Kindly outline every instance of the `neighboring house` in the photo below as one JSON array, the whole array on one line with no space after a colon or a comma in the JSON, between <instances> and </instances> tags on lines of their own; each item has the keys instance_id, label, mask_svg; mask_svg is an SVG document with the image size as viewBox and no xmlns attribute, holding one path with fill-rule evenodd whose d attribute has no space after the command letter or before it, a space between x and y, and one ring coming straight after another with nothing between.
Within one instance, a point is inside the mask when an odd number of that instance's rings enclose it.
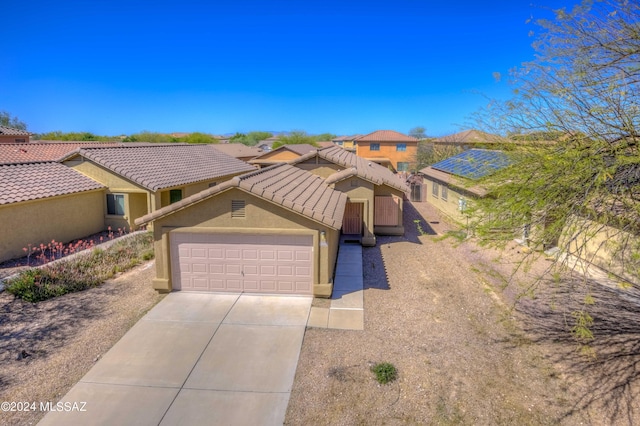
<instances>
[{"instance_id":1,"label":"neighboring house","mask_svg":"<svg viewBox=\"0 0 640 426\"><path fill-rule=\"evenodd\" d=\"M279 163L293 160L298 158L303 155L316 150L318 148L308 144L292 144L290 145L283 145L277 148L267 152L249 161L249 163L260 167L264 167Z\"/></svg>"},{"instance_id":2,"label":"neighboring house","mask_svg":"<svg viewBox=\"0 0 640 426\"><path fill-rule=\"evenodd\" d=\"M423 190L426 191L426 201L433 205L441 211L459 222L463 222L467 217L465 213L469 207L468 203L475 198L487 196L486 190L474 182L510 165L510 160L504 152L478 149L471 149L434 164L419 171L424 180Z\"/></svg>"},{"instance_id":3,"label":"neighboring house","mask_svg":"<svg viewBox=\"0 0 640 426\"><path fill-rule=\"evenodd\" d=\"M375 235L404 235L403 216L403 200L408 188L403 180L386 168L375 163L364 159L339 147L333 147L310 152L288 163L297 167L311 172L321 177L336 190L347 194L348 201L344 215L342 227L342 233L357 239L365 246L373 246L377 243Z\"/></svg>"},{"instance_id":4,"label":"neighboring house","mask_svg":"<svg viewBox=\"0 0 640 426\"><path fill-rule=\"evenodd\" d=\"M262 154L263 153L262 149L256 147L252 147L245 145L241 143L220 143L211 145L209 146L228 155L246 162Z\"/></svg>"},{"instance_id":5,"label":"neighboring house","mask_svg":"<svg viewBox=\"0 0 640 426\"><path fill-rule=\"evenodd\" d=\"M256 169L246 163L212 148L208 145L160 145L131 144L126 146L98 148L82 148L67 157L63 163L107 187L106 200L102 217L106 225L115 228L134 229L135 219L229 179L232 177Z\"/></svg>"},{"instance_id":6,"label":"neighboring house","mask_svg":"<svg viewBox=\"0 0 640 426\"><path fill-rule=\"evenodd\" d=\"M154 288L162 292L174 290L193 291L219 291L300 294L328 297L332 293L334 271L347 195L332 188L316 175L287 164L278 164L238 176L146 215L136 221L137 226L153 223L156 258L156 277L153 281Z\"/></svg>"},{"instance_id":7,"label":"neighboring house","mask_svg":"<svg viewBox=\"0 0 640 426\"><path fill-rule=\"evenodd\" d=\"M75 142L53 143L47 142L35 141L31 143L9 144L0 144L0 164L9 164L39 162L57 162L81 148L98 147L109 147L122 146L122 143L89 143Z\"/></svg>"},{"instance_id":8,"label":"neighboring house","mask_svg":"<svg viewBox=\"0 0 640 426\"><path fill-rule=\"evenodd\" d=\"M0 165L0 261L24 256L28 254L29 246L37 246L49 243L53 240L60 242L66 242L102 231L105 227L104 217L105 187L99 183L61 164L54 162L6 164ZM27 247L27 252L22 250Z\"/></svg>"},{"instance_id":9,"label":"neighboring house","mask_svg":"<svg viewBox=\"0 0 640 426\"><path fill-rule=\"evenodd\" d=\"M30 133L24 130L9 127L0 125L0 144L9 143L30 143Z\"/></svg>"},{"instance_id":10,"label":"neighboring house","mask_svg":"<svg viewBox=\"0 0 640 426\"><path fill-rule=\"evenodd\" d=\"M355 150L355 139L364 135L356 134L358 135L348 136L341 136L333 139L332 142L336 145L348 150Z\"/></svg>"},{"instance_id":11,"label":"neighboring house","mask_svg":"<svg viewBox=\"0 0 640 426\"><path fill-rule=\"evenodd\" d=\"M379 130L355 139L356 147L356 154L368 160L376 162L384 166L390 167L393 171L402 172L408 172L412 166L415 166L419 139L395 131L387 130Z\"/></svg>"},{"instance_id":12,"label":"neighboring house","mask_svg":"<svg viewBox=\"0 0 640 426\"><path fill-rule=\"evenodd\" d=\"M476 130L466 130L461 132L434 139L429 143L433 143L436 146L451 146L460 147L464 149L470 149L474 147L480 148L506 142L504 138L484 132Z\"/></svg>"},{"instance_id":13,"label":"neighboring house","mask_svg":"<svg viewBox=\"0 0 640 426\"><path fill-rule=\"evenodd\" d=\"M261 149L265 152L271 151L272 149L272 145L279 140L280 136L273 136L258 142L257 147Z\"/></svg>"}]
</instances>

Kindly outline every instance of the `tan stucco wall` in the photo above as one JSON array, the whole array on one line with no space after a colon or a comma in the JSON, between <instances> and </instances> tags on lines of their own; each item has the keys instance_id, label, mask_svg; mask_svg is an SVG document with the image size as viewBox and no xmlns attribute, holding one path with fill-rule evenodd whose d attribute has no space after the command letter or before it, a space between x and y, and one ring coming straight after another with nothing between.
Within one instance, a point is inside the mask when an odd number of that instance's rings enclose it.
<instances>
[{"instance_id":1,"label":"tan stucco wall","mask_svg":"<svg viewBox=\"0 0 640 426\"><path fill-rule=\"evenodd\" d=\"M438 197L434 197L433 192L433 185L434 181L429 178L424 178L423 190L426 191L426 201L434 206L443 213L457 222L461 224L466 224L467 218L459 209L460 203L460 199L466 200L468 208L473 199L469 195L464 193L455 187L451 186L447 186L448 194L446 201L442 199L442 187L447 185L438 181L435 182L439 184L438 193Z\"/></svg>"},{"instance_id":2,"label":"tan stucco wall","mask_svg":"<svg viewBox=\"0 0 640 426\"><path fill-rule=\"evenodd\" d=\"M390 160L395 170L397 170L397 162L409 162L409 170L413 170L415 167L417 152L417 142L406 142L406 151L397 151L396 146L400 143L405 143L403 142L373 142L380 144L380 151L371 151L369 142L359 143L356 147L356 154L361 157L366 158L386 158Z\"/></svg>"},{"instance_id":3,"label":"tan stucco wall","mask_svg":"<svg viewBox=\"0 0 640 426\"><path fill-rule=\"evenodd\" d=\"M559 243L559 247L566 252L636 284L640 285L640 262L637 257L640 253L640 236L636 236L610 226L604 225L582 218L572 217L563 231L563 235ZM625 246L625 251L619 250Z\"/></svg>"},{"instance_id":4,"label":"tan stucco wall","mask_svg":"<svg viewBox=\"0 0 640 426\"><path fill-rule=\"evenodd\" d=\"M276 162L279 161L286 161L295 159L300 157L300 155L291 151L285 149L281 149L283 150L274 151L265 155L260 157L260 160L267 160Z\"/></svg>"},{"instance_id":5,"label":"tan stucco wall","mask_svg":"<svg viewBox=\"0 0 640 426\"><path fill-rule=\"evenodd\" d=\"M159 191L151 191L120 176L105 168L90 161L74 158L63 163L81 173L101 183L107 187L109 193L125 195L125 216L106 215L106 201L104 210L105 226L111 226L113 230L119 228L136 229L134 220L169 204L171 189L181 189L183 193L182 199L208 188L213 183L220 184L236 175L231 175L206 181L163 189Z\"/></svg>"},{"instance_id":6,"label":"tan stucco wall","mask_svg":"<svg viewBox=\"0 0 640 426\"><path fill-rule=\"evenodd\" d=\"M36 245L50 242L54 239L59 242L67 242L99 232L105 229L104 217L105 201L104 190L93 191L0 206L0 224L2 224L2 234L0 238L0 261L25 256L23 249L29 244Z\"/></svg>"},{"instance_id":7,"label":"tan stucco wall","mask_svg":"<svg viewBox=\"0 0 640 426\"><path fill-rule=\"evenodd\" d=\"M331 294L334 270L339 242L339 232L317 222L313 221L280 206L254 196L239 189L234 188L221 193L216 196L160 219L154 223L154 230L156 257L156 278L154 282L154 288L160 291L171 291L170 231L182 229L192 232L243 232L255 234L300 233L314 235L314 295L327 297ZM231 218L231 200L245 200L246 218ZM324 230L326 237L326 247L320 243L320 234Z\"/></svg>"}]
</instances>

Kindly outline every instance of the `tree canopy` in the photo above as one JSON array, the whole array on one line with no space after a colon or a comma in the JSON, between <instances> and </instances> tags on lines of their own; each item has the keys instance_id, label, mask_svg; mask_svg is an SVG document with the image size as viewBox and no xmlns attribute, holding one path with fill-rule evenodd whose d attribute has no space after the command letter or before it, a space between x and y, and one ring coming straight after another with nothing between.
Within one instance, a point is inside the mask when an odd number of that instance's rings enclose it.
<instances>
[{"instance_id":1,"label":"tree canopy","mask_svg":"<svg viewBox=\"0 0 640 426\"><path fill-rule=\"evenodd\" d=\"M273 150L283 145L298 144L309 144L313 146L318 146L317 142L324 141L329 141L337 136L330 133L324 133L316 135L309 135L306 131L300 130L295 130L286 135L280 136L278 140L272 146Z\"/></svg>"},{"instance_id":2,"label":"tree canopy","mask_svg":"<svg viewBox=\"0 0 640 426\"><path fill-rule=\"evenodd\" d=\"M0 125L9 127L21 130L27 130L27 124L15 116L13 116L9 113L5 111L0 111Z\"/></svg>"},{"instance_id":3,"label":"tree canopy","mask_svg":"<svg viewBox=\"0 0 640 426\"><path fill-rule=\"evenodd\" d=\"M248 146L253 146L257 145L261 141L267 139L273 136L273 134L269 132L261 131L253 131L246 134L242 133L237 133L230 138L230 142L235 143L241 143Z\"/></svg>"},{"instance_id":4,"label":"tree canopy","mask_svg":"<svg viewBox=\"0 0 640 426\"><path fill-rule=\"evenodd\" d=\"M640 4L625 0L605 0L597 2L586 1L572 10L556 10L554 19L537 21L539 33L534 44L536 58L513 72L514 97L506 102L493 102L475 116L487 131L529 141L525 147L511 152L517 164L485 181L493 196L479 203L477 227L478 234L506 240L522 233L523 226L533 228L532 241L543 246L559 244L561 249L581 257L593 246L610 253L620 273L638 277L640 270L640 153L638 146L640 136ZM614 235L603 242L596 242L597 231L615 227Z\"/></svg>"}]
</instances>

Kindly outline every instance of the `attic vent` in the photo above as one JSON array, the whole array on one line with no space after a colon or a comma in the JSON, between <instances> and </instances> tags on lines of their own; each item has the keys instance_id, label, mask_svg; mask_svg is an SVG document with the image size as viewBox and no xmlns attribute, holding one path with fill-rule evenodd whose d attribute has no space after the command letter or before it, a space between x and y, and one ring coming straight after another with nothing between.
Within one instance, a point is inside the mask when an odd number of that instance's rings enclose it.
<instances>
[{"instance_id":1,"label":"attic vent","mask_svg":"<svg viewBox=\"0 0 640 426\"><path fill-rule=\"evenodd\" d=\"M231 213L231 217L234 218L244 218L246 217L245 208L245 201L243 200L232 200Z\"/></svg>"}]
</instances>

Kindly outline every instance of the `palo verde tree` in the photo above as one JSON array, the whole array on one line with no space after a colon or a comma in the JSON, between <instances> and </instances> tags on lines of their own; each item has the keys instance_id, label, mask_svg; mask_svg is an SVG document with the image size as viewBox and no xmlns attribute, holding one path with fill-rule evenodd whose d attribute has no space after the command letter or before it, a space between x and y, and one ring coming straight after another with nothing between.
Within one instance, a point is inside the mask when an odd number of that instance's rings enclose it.
<instances>
[{"instance_id":1,"label":"palo verde tree","mask_svg":"<svg viewBox=\"0 0 640 426\"><path fill-rule=\"evenodd\" d=\"M539 33L534 44L536 59L513 72L514 98L506 102L493 102L475 117L490 132L527 141L512 152L516 164L485 182L493 196L477 205L477 234L504 241L522 235L523 226L531 230L530 238L537 247L556 245L563 251L590 262L607 258L607 269L632 281L640 276L640 91L640 5L636 1L620 0L585 1L571 10L556 10L554 19L538 21ZM551 142L543 135L553 135ZM542 136L546 140L534 141ZM578 316L578 322L586 320Z\"/></svg>"}]
</instances>

